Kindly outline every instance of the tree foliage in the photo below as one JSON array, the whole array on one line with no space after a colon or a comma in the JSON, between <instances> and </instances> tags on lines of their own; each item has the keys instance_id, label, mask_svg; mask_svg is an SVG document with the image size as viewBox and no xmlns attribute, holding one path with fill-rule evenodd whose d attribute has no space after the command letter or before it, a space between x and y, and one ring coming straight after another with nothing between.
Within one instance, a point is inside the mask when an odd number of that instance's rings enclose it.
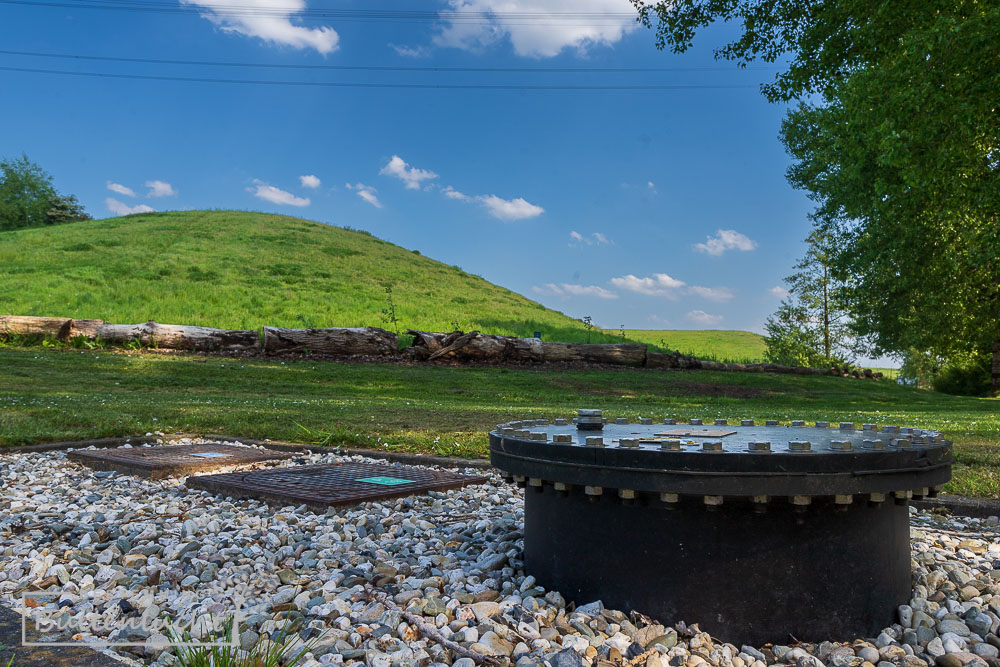
<instances>
[{"instance_id":1,"label":"tree foliage","mask_svg":"<svg viewBox=\"0 0 1000 667\"><path fill-rule=\"evenodd\" d=\"M904 3L881 0L672 0L654 4L633 0L647 25L655 28L658 46L680 52L689 48L697 30L715 21L741 21L743 34L716 54L744 65L757 59L773 62L786 57L790 65L762 90L772 100L799 100L782 125L782 140L795 161L788 174L790 183L807 191L816 204L815 227L830 240L830 264L834 277L848 283L844 296L857 333L869 339L871 354L911 350L948 358L983 353L1000 334L1000 93L1000 5L993 0L920 0Z\"/></svg>"},{"instance_id":2,"label":"tree foliage","mask_svg":"<svg viewBox=\"0 0 1000 667\"><path fill-rule=\"evenodd\" d=\"M830 267L830 256L827 237L815 231L807 240L808 246L806 254L795 266L796 272L784 279L789 286L789 296L784 300L776 313L768 318L765 327L768 337L765 355L768 361L779 364L818 367L828 366L833 363L841 363L853 359L856 342L850 327L851 320L844 303L845 286L833 278Z\"/></svg>"},{"instance_id":3,"label":"tree foliage","mask_svg":"<svg viewBox=\"0 0 1000 667\"><path fill-rule=\"evenodd\" d=\"M0 231L62 223L90 218L74 196L62 196L53 187L51 176L38 165L23 155L19 158L0 160Z\"/></svg>"}]
</instances>

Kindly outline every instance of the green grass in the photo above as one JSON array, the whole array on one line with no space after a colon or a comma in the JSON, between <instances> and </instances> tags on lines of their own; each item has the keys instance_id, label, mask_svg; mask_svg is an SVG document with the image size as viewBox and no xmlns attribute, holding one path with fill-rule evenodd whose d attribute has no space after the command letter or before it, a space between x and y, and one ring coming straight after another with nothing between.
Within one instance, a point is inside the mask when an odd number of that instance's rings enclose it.
<instances>
[{"instance_id":1,"label":"green grass","mask_svg":"<svg viewBox=\"0 0 1000 667\"><path fill-rule=\"evenodd\" d=\"M764 337L758 334L744 331L716 330L630 330L626 329L624 333L628 339L654 346L659 349L672 351L677 350L686 355L719 361L729 361L742 363L763 362L766 343Z\"/></svg>"},{"instance_id":2,"label":"green grass","mask_svg":"<svg viewBox=\"0 0 1000 667\"><path fill-rule=\"evenodd\" d=\"M0 233L0 314L93 318L115 323L158 322L228 328L381 326L391 330L397 328L386 318L387 287L391 287L399 329L411 328L436 331L477 330L502 335L530 336L539 330L547 340L581 342L587 339L583 323L453 266L449 266L361 232L284 216L238 211L193 211L144 214ZM614 342L617 337L593 332L593 342Z\"/></svg>"},{"instance_id":3,"label":"green grass","mask_svg":"<svg viewBox=\"0 0 1000 667\"><path fill-rule=\"evenodd\" d=\"M666 372L646 370L597 371L523 370L280 361L37 348L0 348L0 445L139 434L155 430L317 442L325 438L335 444L467 456L484 455L487 445L486 431L499 422L524 417L569 416L578 407L602 407L608 417L637 417L793 419L889 423L941 429L955 440L957 459L951 492L1000 498L1000 479L995 472L1000 461L1000 400L950 396L884 382L870 382L846 378L691 371Z\"/></svg>"}]
</instances>

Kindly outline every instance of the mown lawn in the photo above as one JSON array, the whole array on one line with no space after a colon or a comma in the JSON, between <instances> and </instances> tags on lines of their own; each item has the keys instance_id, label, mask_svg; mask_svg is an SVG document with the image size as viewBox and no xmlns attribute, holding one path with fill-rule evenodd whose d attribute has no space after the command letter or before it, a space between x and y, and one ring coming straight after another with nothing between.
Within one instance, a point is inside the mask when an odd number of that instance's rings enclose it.
<instances>
[{"instance_id":1,"label":"mown lawn","mask_svg":"<svg viewBox=\"0 0 1000 667\"><path fill-rule=\"evenodd\" d=\"M763 336L752 332L732 330L626 330L624 332L627 339L670 351L677 350L686 355L719 361L730 361L739 363L760 362L764 360L766 340Z\"/></svg>"},{"instance_id":2,"label":"mown lawn","mask_svg":"<svg viewBox=\"0 0 1000 667\"><path fill-rule=\"evenodd\" d=\"M570 371L345 364L309 361L239 360L210 357L11 347L0 348L0 445L11 445L145 433L150 431L208 433L470 456L486 454L488 429L511 418L570 416L578 407L602 407L608 417L796 419L887 423L939 428L955 440L958 463L949 492L1000 498L1000 481L995 472L1000 461L1000 400L956 397L896 385L842 378L688 371Z\"/></svg>"}]
</instances>

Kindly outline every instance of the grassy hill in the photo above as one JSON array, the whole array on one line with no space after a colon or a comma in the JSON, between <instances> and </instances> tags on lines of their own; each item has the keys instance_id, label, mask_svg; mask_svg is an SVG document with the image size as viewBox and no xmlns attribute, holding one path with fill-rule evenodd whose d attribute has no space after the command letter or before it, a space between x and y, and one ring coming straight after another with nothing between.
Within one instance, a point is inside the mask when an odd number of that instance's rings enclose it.
<instances>
[{"instance_id":1,"label":"grassy hill","mask_svg":"<svg viewBox=\"0 0 1000 667\"><path fill-rule=\"evenodd\" d=\"M153 321L224 328L378 326L389 329L478 330L495 334L525 336L541 331L545 339L572 342L621 342L620 332L587 332L581 322L481 278L359 231L278 215L233 211L191 211L144 214L0 233L0 314L93 318L118 323ZM664 340L668 348L720 359L758 359L762 345L760 337L746 332L665 332L627 331L628 339L657 346ZM390 295L395 311L396 325L387 314Z\"/></svg>"},{"instance_id":2,"label":"grassy hill","mask_svg":"<svg viewBox=\"0 0 1000 667\"><path fill-rule=\"evenodd\" d=\"M549 340L584 341L586 334L582 323L481 278L361 232L278 215L231 211L199 211L143 214L36 229L0 233L0 314L68 316L124 323L155 321L227 328L256 328L262 325L293 327L374 326L396 329L386 314L390 290L399 329L412 328L428 330L477 329L497 334L528 336L539 330ZM594 342L615 338L593 334Z\"/></svg>"}]
</instances>

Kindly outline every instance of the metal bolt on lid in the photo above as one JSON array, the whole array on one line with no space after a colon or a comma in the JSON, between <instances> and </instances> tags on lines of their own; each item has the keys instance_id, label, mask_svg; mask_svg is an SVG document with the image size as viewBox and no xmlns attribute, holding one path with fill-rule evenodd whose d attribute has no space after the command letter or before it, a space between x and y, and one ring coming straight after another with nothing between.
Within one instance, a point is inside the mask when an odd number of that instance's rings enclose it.
<instances>
[{"instance_id":1,"label":"metal bolt on lid","mask_svg":"<svg viewBox=\"0 0 1000 667\"><path fill-rule=\"evenodd\" d=\"M873 431L877 430L875 424L869 423L865 423L867 424L862 424L862 430L867 431Z\"/></svg>"},{"instance_id":2,"label":"metal bolt on lid","mask_svg":"<svg viewBox=\"0 0 1000 667\"><path fill-rule=\"evenodd\" d=\"M883 432L888 433L899 433L900 427L896 425L886 425L882 427Z\"/></svg>"},{"instance_id":3,"label":"metal bolt on lid","mask_svg":"<svg viewBox=\"0 0 1000 667\"><path fill-rule=\"evenodd\" d=\"M666 420L665 418L663 424L668 425L676 425L676 419L667 418Z\"/></svg>"},{"instance_id":4,"label":"metal bolt on lid","mask_svg":"<svg viewBox=\"0 0 1000 667\"><path fill-rule=\"evenodd\" d=\"M634 438L621 438L619 442L620 447L627 448L635 448L639 446L638 440Z\"/></svg>"},{"instance_id":5,"label":"metal bolt on lid","mask_svg":"<svg viewBox=\"0 0 1000 667\"><path fill-rule=\"evenodd\" d=\"M765 425L768 426L777 426L779 425L779 421L777 420L766 420Z\"/></svg>"},{"instance_id":6,"label":"metal bolt on lid","mask_svg":"<svg viewBox=\"0 0 1000 667\"><path fill-rule=\"evenodd\" d=\"M572 436L568 434L554 434L553 437L553 442L558 443L572 443Z\"/></svg>"},{"instance_id":7,"label":"metal bolt on lid","mask_svg":"<svg viewBox=\"0 0 1000 667\"><path fill-rule=\"evenodd\" d=\"M515 433L515 429L511 428L506 428L506 427L501 429L501 435L510 436L514 435Z\"/></svg>"},{"instance_id":8,"label":"metal bolt on lid","mask_svg":"<svg viewBox=\"0 0 1000 667\"><path fill-rule=\"evenodd\" d=\"M604 438L599 436L589 436L586 439L585 444L589 446L604 447Z\"/></svg>"},{"instance_id":9,"label":"metal bolt on lid","mask_svg":"<svg viewBox=\"0 0 1000 667\"><path fill-rule=\"evenodd\" d=\"M753 441L748 444L748 451L759 452L771 452L771 443L767 441Z\"/></svg>"},{"instance_id":10,"label":"metal bolt on lid","mask_svg":"<svg viewBox=\"0 0 1000 667\"><path fill-rule=\"evenodd\" d=\"M816 423L816 427L821 428L828 428L830 424L828 421L817 421Z\"/></svg>"},{"instance_id":11,"label":"metal bolt on lid","mask_svg":"<svg viewBox=\"0 0 1000 667\"><path fill-rule=\"evenodd\" d=\"M547 440L547 434L544 432L531 432L530 437L531 440L536 440L543 441Z\"/></svg>"},{"instance_id":12,"label":"metal bolt on lid","mask_svg":"<svg viewBox=\"0 0 1000 667\"><path fill-rule=\"evenodd\" d=\"M702 425L703 422L702 419L690 419L689 422L692 425Z\"/></svg>"},{"instance_id":13,"label":"metal bolt on lid","mask_svg":"<svg viewBox=\"0 0 1000 667\"><path fill-rule=\"evenodd\" d=\"M790 441L788 447L789 451L802 452L811 451L811 443L807 441Z\"/></svg>"},{"instance_id":14,"label":"metal bolt on lid","mask_svg":"<svg viewBox=\"0 0 1000 667\"><path fill-rule=\"evenodd\" d=\"M513 435L518 438L523 438L527 439L530 438L530 432L527 430L516 430Z\"/></svg>"},{"instance_id":15,"label":"metal bolt on lid","mask_svg":"<svg viewBox=\"0 0 1000 667\"><path fill-rule=\"evenodd\" d=\"M602 417L602 409L578 409L578 417Z\"/></svg>"},{"instance_id":16,"label":"metal bolt on lid","mask_svg":"<svg viewBox=\"0 0 1000 667\"><path fill-rule=\"evenodd\" d=\"M804 427L805 425L805 421L803 420L793 420L790 424L794 427Z\"/></svg>"},{"instance_id":17,"label":"metal bolt on lid","mask_svg":"<svg viewBox=\"0 0 1000 667\"><path fill-rule=\"evenodd\" d=\"M548 425L549 423L547 419L536 419L535 421L535 425L537 426L541 426Z\"/></svg>"},{"instance_id":18,"label":"metal bolt on lid","mask_svg":"<svg viewBox=\"0 0 1000 667\"><path fill-rule=\"evenodd\" d=\"M666 439L661 444L661 449L671 451L681 451L681 441L678 439Z\"/></svg>"},{"instance_id":19,"label":"metal bolt on lid","mask_svg":"<svg viewBox=\"0 0 1000 667\"><path fill-rule=\"evenodd\" d=\"M716 419L714 422L715 425L728 425L728 421L725 419Z\"/></svg>"},{"instance_id":20,"label":"metal bolt on lid","mask_svg":"<svg viewBox=\"0 0 1000 667\"><path fill-rule=\"evenodd\" d=\"M568 424L567 419L563 418L556 418L554 421L554 425L559 426L563 426Z\"/></svg>"},{"instance_id":21,"label":"metal bolt on lid","mask_svg":"<svg viewBox=\"0 0 1000 667\"><path fill-rule=\"evenodd\" d=\"M885 442L881 440L867 439L863 441L863 447L868 449L872 449L879 450L885 449Z\"/></svg>"},{"instance_id":22,"label":"metal bolt on lid","mask_svg":"<svg viewBox=\"0 0 1000 667\"><path fill-rule=\"evenodd\" d=\"M750 419L742 419L740 423L741 426L754 426L755 424L754 420Z\"/></svg>"},{"instance_id":23,"label":"metal bolt on lid","mask_svg":"<svg viewBox=\"0 0 1000 667\"><path fill-rule=\"evenodd\" d=\"M644 425L651 425L652 423L652 419L650 418L640 418L640 423Z\"/></svg>"},{"instance_id":24,"label":"metal bolt on lid","mask_svg":"<svg viewBox=\"0 0 1000 667\"><path fill-rule=\"evenodd\" d=\"M926 444L926 438L922 436L918 436L917 435L913 436L912 441L914 445L921 445Z\"/></svg>"},{"instance_id":25,"label":"metal bolt on lid","mask_svg":"<svg viewBox=\"0 0 1000 667\"><path fill-rule=\"evenodd\" d=\"M840 422L839 427L840 429L845 430L854 430L855 426L856 425L852 422Z\"/></svg>"},{"instance_id":26,"label":"metal bolt on lid","mask_svg":"<svg viewBox=\"0 0 1000 667\"><path fill-rule=\"evenodd\" d=\"M911 447L912 443L911 439L905 438L894 438L890 440L890 444L898 448L907 448Z\"/></svg>"},{"instance_id":27,"label":"metal bolt on lid","mask_svg":"<svg viewBox=\"0 0 1000 667\"><path fill-rule=\"evenodd\" d=\"M617 418L615 422L616 424L621 425L628 424L628 420L625 418Z\"/></svg>"},{"instance_id":28,"label":"metal bolt on lid","mask_svg":"<svg viewBox=\"0 0 1000 667\"><path fill-rule=\"evenodd\" d=\"M830 441L830 449L836 451L849 451L852 449L852 445L851 441Z\"/></svg>"},{"instance_id":29,"label":"metal bolt on lid","mask_svg":"<svg viewBox=\"0 0 1000 667\"><path fill-rule=\"evenodd\" d=\"M723 445L721 441L707 441L703 443L703 451L708 452L723 452Z\"/></svg>"}]
</instances>

